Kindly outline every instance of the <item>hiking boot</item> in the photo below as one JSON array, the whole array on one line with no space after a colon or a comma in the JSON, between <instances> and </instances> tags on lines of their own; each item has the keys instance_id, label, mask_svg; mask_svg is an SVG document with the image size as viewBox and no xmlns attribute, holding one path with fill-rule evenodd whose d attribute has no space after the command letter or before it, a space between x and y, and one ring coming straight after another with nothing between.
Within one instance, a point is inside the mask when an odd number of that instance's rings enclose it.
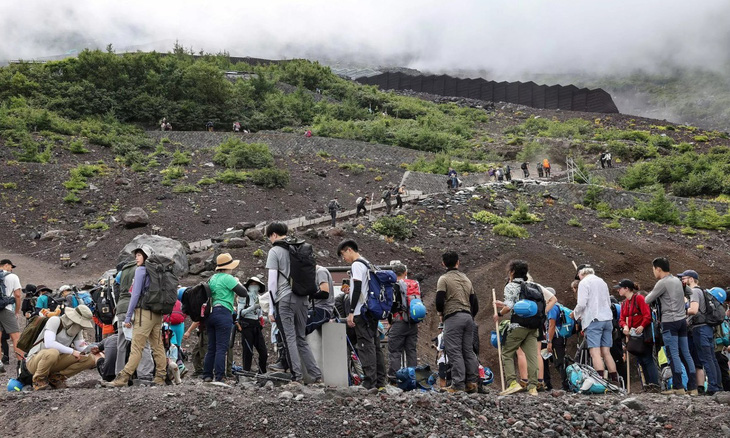
<instances>
[{"instance_id":1,"label":"hiking boot","mask_svg":"<svg viewBox=\"0 0 730 438\"><path fill-rule=\"evenodd\" d=\"M108 382L106 386L111 387L125 387L127 386L131 376L125 372L121 371L112 382Z\"/></svg>"},{"instance_id":2,"label":"hiking boot","mask_svg":"<svg viewBox=\"0 0 730 438\"><path fill-rule=\"evenodd\" d=\"M699 395L699 393L697 389L694 389L687 392L687 394L694 397Z\"/></svg>"},{"instance_id":3,"label":"hiking boot","mask_svg":"<svg viewBox=\"0 0 730 438\"><path fill-rule=\"evenodd\" d=\"M447 383L446 379L440 378L438 378L438 385L439 389L444 389L448 386Z\"/></svg>"},{"instance_id":4,"label":"hiking boot","mask_svg":"<svg viewBox=\"0 0 730 438\"><path fill-rule=\"evenodd\" d=\"M34 391L47 390L48 390L52 389L49 383L48 377L43 376L41 377L34 377L33 380L33 387Z\"/></svg>"},{"instance_id":5,"label":"hiking boot","mask_svg":"<svg viewBox=\"0 0 730 438\"><path fill-rule=\"evenodd\" d=\"M501 396L513 394L524 391L526 389L517 381L512 381L508 388L503 391L499 394Z\"/></svg>"},{"instance_id":6,"label":"hiking boot","mask_svg":"<svg viewBox=\"0 0 730 438\"><path fill-rule=\"evenodd\" d=\"M6 371L5 367L1 362L0 365L0 374L2 374L6 373Z\"/></svg>"},{"instance_id":7,"label":"hiking boot","mask_svg":"<svg viewBox=\"0 0 730 438\"><path fill-rule=\"evenodd\" d=\"M545 383L543 382L538 382L536 387L536 391L545 391L546 389Z\"/></svg>"},{"instance_id":8,"label":"hiking boot","mask_svg":"<svg viewBox=\"0 0 730 438\"><path fill-rule=\"evenodd\" d=\"M153 381L153 384L157 386L166 386L166 380L164 379L165 378L155 377Z\"/></svg>"},{"instance_id":9,"label":"hiking boot","mask_svg":"<svg viewBox=\"0 0 730 438\"><path fill-rule=\"evenodd\" d=\"M213 381L213 378L211 377L204 377L203 380L204 383L209 383Z\"/></svg>"},{"instance_id":10,"label":"hiking boot","mask_svg":"<svg viewBox=\"0 0 730 438\"><path fill-rule=\"evenodd\" d=\"M445 388L444 392L452 394L455 393L459 393L464 391L464 389L462 388L457 388L452 385Z\"/></svg>"},{"instance_id":11,"label":"hiking boot","mask_svg":"<svg viewBox=\"0 0 730 438\"><path fill-rule=\"evenodd\" d=\"M465 392L469 394L476 393L477 393L478 389L478 386L476 382L472 383L466 383L465 386Z\"/></svg>"},{"instance_id":12,"label":"hiking boot","mask_svg":"<svg viewBox=\"0 0 730 438\"><path fill-rule=\"evenodd\" d=\"M64 389L68 388L66 381L67 377L60 374L52 374L54 375L50 375L48 379L49 383L53 388L58 389Z\"/></svg>"},{"instance_id":13,"label":"hiking boot","mask_svg":"<svg viewBox=\"0 0 730 438\"><path fill-rule=\"evenodd\" d=\"M282 363L284 362L281 361L269 366L269 368L275 371L279 371L283 372L287 370L287 367Z\"/></svg>"},{"instance_id":14,"label":"hiking boot","mask_svg":"<svg viewBox=\"0 0 730 438\"><path fill-rule=\"evenodd\" d=\"M533 387L528 390L528 395L534 396L538 396L538 389L535 387Z\"/></svg>"},{"instance_id":15,"label":"hiking boot","mask_svg":"<svg viewBox=\"0 0 730 438\"><path fill-rule=\"evenodd\" d=\"M180 377L181 379L187 375L188 371L188 369L183 365L181 365L180 372Z\"/></svg>"}]
</instances>

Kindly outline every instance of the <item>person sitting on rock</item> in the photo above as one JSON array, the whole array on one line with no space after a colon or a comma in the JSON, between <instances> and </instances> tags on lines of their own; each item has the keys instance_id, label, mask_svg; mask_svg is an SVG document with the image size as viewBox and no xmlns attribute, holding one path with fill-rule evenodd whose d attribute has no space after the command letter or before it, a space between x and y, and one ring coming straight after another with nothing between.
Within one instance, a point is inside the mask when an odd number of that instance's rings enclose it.
<instances>
[{"instance_id":1,"label":"person sitting on rock","mask_svg":"<svg viewBox=\"0 0 730 438\"><path fill-rule=\"evenodd\" d=\"M70 377L88 369L94 368L97 361L100 357L98 348L90 348L83 337L83 329L93 328L92 313L86 305L80 305L75 308L67 308L63 315L49 318L43 330L28 353L26 365L29 372L33 374L33 390L59 389L66 388L66 380Z\"/></svg>"}]
</instances>

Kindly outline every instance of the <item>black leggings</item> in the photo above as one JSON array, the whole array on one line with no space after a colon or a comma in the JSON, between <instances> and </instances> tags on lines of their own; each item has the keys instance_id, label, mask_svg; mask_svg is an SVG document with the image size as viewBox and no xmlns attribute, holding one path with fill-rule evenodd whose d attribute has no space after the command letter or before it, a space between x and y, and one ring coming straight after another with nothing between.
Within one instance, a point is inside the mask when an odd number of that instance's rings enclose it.
<instances>
[{"instance_id":1,"label":"black leggings","mask_svg":"<svg viewBox=\"0 0 730 438\"><path fill-rule=\"evenodd\" d=\"M243 355L242 353L243 369L250 372L253 359L254 350L258 352L258 361L260 372L265 374L267 366L268 354L266 345L261 326L258 321L242 319L240 323L242 328L242 343Z\"/></svg>"}]
</instances>

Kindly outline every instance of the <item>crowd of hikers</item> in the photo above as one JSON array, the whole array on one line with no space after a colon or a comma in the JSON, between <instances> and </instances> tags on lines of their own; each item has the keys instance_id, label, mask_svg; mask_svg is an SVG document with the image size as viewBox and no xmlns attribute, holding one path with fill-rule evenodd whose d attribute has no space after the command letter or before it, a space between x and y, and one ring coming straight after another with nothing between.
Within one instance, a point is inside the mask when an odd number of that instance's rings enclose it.
<instances>
[{"instance_id":1,"label":"crowd of hikers","mask_svg":"<svg viewBox=\"0 0 730 438\"><path fill-rule=\"evenodd\" d=\"M265 263L266 276L243 279L235 277L240 262L227 253L217 255L214 275L196 285L181 287L173 268L175 263L144 244L132 251L133 260L120 264L87 291L64 285L57 292L43 285L22 287L11 260L0 260L0 330L12 343L19 365L17 378L9 380L9 388L18 389L31 384L34 390L65 388L68 377L96 367L105 386L124 387L136 383L160 385L179 383L189 372L184 362L193 362L193 376L208 382L234 383L241 376L276 376L289 382L311 384L323 383L323 374L306 337L329 322L346 325L349 383L383 390L389 383L405 389L435 389L447 392L483 392L497 374L479 364L479 322L492 312L480 308L472 281L460 270L459 252L447 251L441 256L444 272L436 283L435 306L440 334L432 340L437 351L437 370L431 373L429 364L418 364L419 323L427 319L419 282L409 277L408 266L397 261L381 267L368 260L356 240L346 239L335 250L350 270L337 288L330 270L316 263L313 245L289 235L287 225L277 221L267 226L264 233L272 245ZM723 288L701 289L699 273L690 269L673 276L667 258L655 258L650 266L657 281L650 293L643 293L636 282L625 278L615 285L617 297L589 264L579 265L572 286L577 304L573 310L558 301L555 291L532 280L527 262L513 259L507 267L508 280L499 299L492 290L495 328L490 339L499 352L503 396L524 391L531 395L554 388L586 393L626 390L632 363L637 367L643 391L695 395L730 390L728 359L730 330ZM241 365L234 365L233 348L239 332L242 349ZM181 342L197 336L196 347L188 354ZM575 357L567 357L570 338L577 340ZM556 367L561 383L551 384L550 367ZM16 315L26 316L26 327L21 331ZM268 344L272 344L276 357L270 365ZM271 326L269 343L264 327ZM8 364L8 351L4 351L3 363ZM94 342L85 338L93 331Z\"/></svg>"}]
</instances>

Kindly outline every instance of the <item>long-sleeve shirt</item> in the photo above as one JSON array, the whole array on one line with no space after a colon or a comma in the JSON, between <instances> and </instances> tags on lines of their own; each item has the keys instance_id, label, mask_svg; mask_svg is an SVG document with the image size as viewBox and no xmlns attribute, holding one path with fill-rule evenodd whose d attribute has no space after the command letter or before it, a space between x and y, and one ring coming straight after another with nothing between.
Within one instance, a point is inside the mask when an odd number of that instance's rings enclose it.
<instances>
[{"instance_id":1,"label":"long-sleeve shirt","mask_svg":"<svg viewBox=\"0 0 730 438\"><path fill-rule=\"evenodd\" d=\"M632 297L624 301L621 305L621 311L619 319L619 323L622 328L627 326L626 322L628 318L628 328L648 327L652 320L651 311L649 307L646 303L644 297L638 293L634 293Z\"/></svg>"},{"instance_id":2,"label":"long-sleeve shirt","mask_svg":"<svg viewBox=\"0 0 730 438\"><path fill-rule=\"evenodd\" d=\"M74 337L69 336L64 328L62 328L61 318L57 316L49 318L42 333L36 341L37 343L29 352L27 358L28 360L39 351L43 349L55 349L64 354L72 354L75 349L70 346L73 345L77 351L83 350L87 344L83 336L83 331L81 331Z\"/></svg>"},{"instance_id":3,"label":"long-sleeve shirt","mask_svg":"<svg viewBox=\"0 0 730 438\"><path fill-rule=\"evenodd\" d=\"M684 286L679 278L669 274L657 282L651 292L646 296L645 300L647 304L651 304L658 299L661 306L661 322L665 323L678 321L684 319L686 315L684 296Z\"/></svg>"},{"instance_id":4,"label":"long-sleeve shirt","mask_svg":"<svg viewBox=\"0 0 730 438\"><path fill-rule=\"evenodd\" d=\"M143 266L139 266L136 270L132 286L132 290L129 305L124 322L128 324L131 320L140 298L144 291L148 289L150 285L150 279L146 272L146 268Z\"/></svg>"},{"instance_id":5,"label":"long-sleeve shirt","mask_svg":"<svg viewBox=\"0 0 730 438\"><path fill-rule=\"evenodd\" d=\"M464 312L469 313L474 317L478 311L478 301L472 284L465 274L455 269L450 269L438 279L437 286L436 307L438 312L443 314L444 320L456 313Z\"/></svg>"},{"instance_id":6,"label":"long-sleeve shirt","mask_svg":"<svg viewBox=\"0 0 730 438\"><path fill-rule=\"evenodd\" d=\"M577 304L574 310L576 319L581 319L583 329L588 327L592 321L609 321L613 319L611 308L610 294L607 285L604 280L597 276L592 274L583 278L579 283L578 290Z\"/></svg>"},{"instance_id":7,"label":"long-sleeve shirt","mask_svg":"<svg viewBox=\"0 0 730 438\"><path fill-rule=\"evenodd\" d=\"M237 316L240 318L252 320L258 320L259 316L262 314L258 294L249 290L248 294L249 298L249 305L250 306L246 307L246 301L248 300L240 299L238 301L237 312Z\"/></svg>"}]
</instances>

